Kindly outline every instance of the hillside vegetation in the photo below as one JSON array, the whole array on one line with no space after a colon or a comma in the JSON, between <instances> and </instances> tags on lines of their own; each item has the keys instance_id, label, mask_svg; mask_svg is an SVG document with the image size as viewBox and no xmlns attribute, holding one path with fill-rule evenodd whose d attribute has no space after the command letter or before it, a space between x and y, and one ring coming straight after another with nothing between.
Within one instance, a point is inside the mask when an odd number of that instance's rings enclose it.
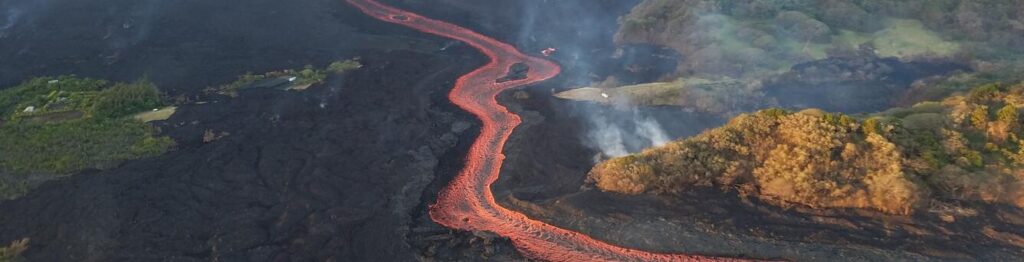
<instances>
[{"instance_id":1,"label":"hillside vegetation","mask_svg":"<svg viewBox=\"0 0 1024 262\"><path fill-rule=\"evenodd\" d=\"M162 154L175 144L170 138L157 136L153 128L131 117L138 112L151 110L162 106L160 95L155 86L147 81L140 81L133 83L115 83L72 76L63 76L52 78L35 78L16 86L0 91L0 199L14 197L23 193L36 183L89 168L104 168L116 165L125 160Z\"/></svg>"},{"instance_id":2,"label":"hillside vegetation","mask_svg":"<svg viewBox=\"0 0 1024 262\"><path fill-rule=\"evenodd\" d=\"M688 100L701 97L715 103L698 103L696 110L711 111L749 111L750 102L736 104L716 102L717 97L744 97L743 101L767 101L782 95L777 107L816 107L845 112L870 112L896 105L909 105L917 102L937 99L981 84L998 81L1013 82L1024 80L1024 21L1024 6L1018 0L783 0L729 1L725 0L644 0L621 19L616 39L617 44L653 44L675 50L679 55L676 71L663 75L662 79L701 79L741 81L746 88L715 88L693 94L687 86L675 85L674 91L662 89L655 101L679 101L687 107L695 107ZM858 93L858 100L828 95L848 93ZM797 104L786 97L799 97ZM861 105L861 100L875 102Z\"/></svg>"},{"instance_id":3,"label":"hillside vegetation","mask_svg":"<svg viewBox=\"0 0 1024 262\"><path fill-rule=\"evenodd\" d=\"M910 214L933 198L955 199L1024 206L1024 130L1019 114L1024 105L1024 85L1009 86L990 84L973 88L969 93L951 96L941 101L921 103L909 108L899 108L872 115L850 116L811 109L798 112L770 109L738 116L722 127L634 155L609 160L599 164L590 172L590 179L602 190L627 194L674 194L696 187L737 188L739 192L781 205L799 204L817 208L867 208L895 214Z\"/></svg>"},{"instance_id":4,"label":"hillside vegetation","mask_svg":"<svg viewBox=\"0 0 1024 262\"><path fill-rule=\"evenodd\" d=\"M1024 7L1016 0L987 0L977 1L955 0L867 0L847 1L833 0L817 1L795 0L780 1L768 0L742 1L712 0L645 0L623 18L617 40L621 43L650 43L670 47L682 54L680 72L692 71L698 74L724 75L736 78L754 77L787 69L793 64L825 58L833 54L842 54L866 46L882 57L897 57L905 60L946 58L963 55L967 58L988 61L1012 59L1019 60L1022 47L1018 43L1024 39Z\"/></svg>"}]
</instances>

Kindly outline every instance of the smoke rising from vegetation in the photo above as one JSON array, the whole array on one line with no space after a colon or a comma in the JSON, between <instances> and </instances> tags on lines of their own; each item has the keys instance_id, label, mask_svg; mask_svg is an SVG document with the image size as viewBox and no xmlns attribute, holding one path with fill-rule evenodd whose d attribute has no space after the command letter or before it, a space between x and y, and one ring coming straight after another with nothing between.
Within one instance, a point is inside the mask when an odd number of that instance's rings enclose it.
<instances>
[{"instance_id":1,"label":"smoke rising from vegetation","mask_svg":"<svg viewBox=\"0 0 1024 262\"><path fill-rule=\"evenodd\" d=\"M591 126L586 137L589 140L590 144L601 150L602 153L607 156L616 157L627 155L629 153L626 148L622 136L622 129L617 126L608 124L608 120L606 117L599 115L588 115L590 118Z\"/></svg>"},{"instance_id":2,"label":"smoke rising from vegetation","mask_svg":"<svg viewBox=\"0 0 1024 262\"><path fill-rule=\"evenodd\" d=\"M617 157L640 151L645 148L663 145L670 142L671 138L658 120L646 114L637 108L602 109L591 105L587 105L575 108L586 122L583 138L585 144L600 151L606 157Z\"/></svg>"},{"instance_id":3,"label":"smoke rising from vegetation","mask_svg":"<svg viewBox=\"0 0 1024 262\"><path fill-rule=\"evenodd\" d=\"M644 137L649 139L654 146L660 146L665 144L671 141L665 131L658 122L651 118L647 118L636 122L637 132Z\"/></svg>"},{"instance_id":4,"label":"smoke rising from vegetation","mask_svg":"<svg viewBox=\"0 0 1024 262\"><path fill-rule=\"evenodd\" d=\"M619 26L616 18L626 14L636 2L632 1L550 1L545 5L538 5L534 2L524 1L518 7L521 13L517 17L517 31L514 39L519 47L528 51L537 51L551 46L559 51L552 57L562 64L566 87L574 87L585 86L602 81L611 74L621 70L620 64L639 62L644 61L634 57L654 55L649 52L625 57L618 55L612 41ZM606 156L622 156L648 147L661 145L670 141L671 137L659 120L647 114L641 109L629 106L606 107L593 105L577 105L569 107L584 123L580 136L584 143ZM559 24L558 31L546 28L549 23ZM604 12L581 12L577 10L604 10ZM600 5L595 7L589 5Z\"/></svg>"}]
</instances>

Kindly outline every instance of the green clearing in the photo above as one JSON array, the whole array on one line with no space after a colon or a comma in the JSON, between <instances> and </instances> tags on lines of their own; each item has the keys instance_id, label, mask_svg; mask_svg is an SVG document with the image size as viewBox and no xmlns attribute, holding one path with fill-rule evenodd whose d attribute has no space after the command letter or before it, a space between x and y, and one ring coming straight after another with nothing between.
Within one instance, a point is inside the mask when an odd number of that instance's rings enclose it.
<instances>
[{"instance_id":1,"label":"green clearing","mask_svg":"<svg viewBox=\"0 0 1024 262\"><path fill-rule=\"evenodd\" d=\"M941 38L939 34L926 28L920 21L908 19L887 19L885 23L887 25L885 29L874 34L874 38L871 42L879 56L886 57L895 57L903 59L921 56L940 57L950 57L958 52L962 49L958 43L947 41Z\"/></svg>"},{"instance_id":2,"label":"green clearing","mask_svg":"<svg viewBox=\"0 0 1024 262\"><path fill-rule=\"evenodd\" d=\"M169 119L176 111L178 107L170 106L158 110L139 113L132 116L135 119L141 121L145 123L156 121L160 121Z\"/></svg>"}]
</instances>

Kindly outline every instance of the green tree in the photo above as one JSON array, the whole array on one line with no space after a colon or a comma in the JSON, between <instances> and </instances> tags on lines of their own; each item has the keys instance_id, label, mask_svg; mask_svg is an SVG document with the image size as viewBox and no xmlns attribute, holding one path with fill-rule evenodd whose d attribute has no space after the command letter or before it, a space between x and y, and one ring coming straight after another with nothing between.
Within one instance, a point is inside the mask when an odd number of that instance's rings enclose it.
<instances>
[{"instance_id":1,"label":"green tree","mask_svg":"<svg viewBox=\"0 0 1024 262\"><path fill-rule=\"evenodd\" d=\"M144 111L160 107L162 105L159 92L153 84L145 80L141 80L130 84L117 84L110 88L101 91L93 109L95 116L115 118L125 116Z\"/></svg>"},{"instance_id":2,"label":"green tree","mask_svg":"<svg viewBox=\"0 0 1024 262\"><path fill-rule=\"evenodd\" d=\"M861 128L862 128L862 132L866 135L873 134L879 134L880 132L879 118L871 118L866 120L865 120Z\"/></svg>"},{"instance_id":3,"label":"green tree","mask_svg":"<svg viewBox=\"0 0 1024 262\"><path fill-rule=\"evenodd\" d=\"M997 112L997 120L1011 127L1017 126L1018 121L1018 114L1017 110L1014 106L1010 105L1006 105Z\"/></svg>"},{"instance_id":4,"label":"green tree","mask_svg":"<svg viewBox=\"0 0 1024 262\"><path fill-rule=\"evenodd\" d=\"M982 155L980 152L973 150L967 150L963 156L969 168L975 168L975 169L979 168L984 167L984 160Z\"/></svg>"},{"instance_id":5,"label":"green tree","mask_svg":"<svg viewBox=\"0 0 1024 262\"><path fill-rule=\"evenodd\" d=\"M989 119L988 106L980 106L971 111L971 122L974 127L978 129L982 130L986 129Z\"/></svg>"},{"instance_id":6,"label":"green tree","mask_svg":"<svg viewBox=\"0 0 1024 262\"><path fill-rule=\"evenodd\" d=\"M1001 91L1001 86L996 83L979 86L972 89L968 97L971 102L979 103L986 102L996 98L1000 95Z\"/></svg>"},{"instance_id":7,"label":"green tree","mask_svg":"<svg viewBox=\"0 0 1024 262\"><path fill-rule=\"evenodd\" d=\"M769 108L771 109L767 109L759 111L759 113L765 116L767 116L778 119L783 117L789 114L787 110L779 108Z\"/></svg>"},{"instance_id":8,"label":"green tree","mask_svg":"<svg viewBox=\"0 0 1024 262\"><path fill-rule=\"evenodd\" d=\"M328 66L328 70L337 73L341 73L361 68L362 66L358 58L354 58L356 59L352 59L341 61L336 61L332 63Z\"/></svg>"}]
</instances>

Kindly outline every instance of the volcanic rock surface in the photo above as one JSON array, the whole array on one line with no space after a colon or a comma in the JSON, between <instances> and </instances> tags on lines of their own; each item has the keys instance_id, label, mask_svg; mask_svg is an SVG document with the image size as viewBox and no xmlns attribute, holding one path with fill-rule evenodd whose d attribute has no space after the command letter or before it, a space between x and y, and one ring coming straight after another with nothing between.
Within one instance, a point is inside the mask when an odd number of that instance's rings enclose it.
<instances>
[{"instance_id":1,"label":"volcanic rock surface","mask_svg":"<svg viewBox=\"0 0 1024 262\"><path fill-rule=\"evenodd\" d=\"M473 63L454 63L455 58L399 53L364 56L366 68L344 79L332 79L328 85L301 93L258 89L234 99L183 107L161 127L180 144L178 150L161 157L131 162L114 170L81 174L45 185L21 199L0 203L0 239L31 238L32 245L25 257L38 261L194 259L261 260L270 258L300 260L411 260L415 253L405 239L415 210L422 207L423 190L435 179L440 157L454 148L465 128L452 128L464 118L442 100L447 80ZM231 134L205 144L201 138L205 129ZM407 76L395 79L392 74Z\"/></svg>"},{"instance_id":2,"label":"volcanic rock surface","mask_svg":"<svg viewBox=\"0 0 1024 262\"><path fill-rule=\"evenodd\" d=\"M456 234L422 219L433 192L459 167L464 149L475 134L472 119L447 102L446 94L457 76L483 63L482 57L458 46L440 52L441 40L406 29L377 22L338 1L257 1L241 5L227 1L186 1L160 7L158 1L128 1L110 2L53 0L44 5L4 2L38 15L13 28L0 45L0 84L16 83L26 76L74 73L85 76L129 81L146 75L172 95L188 97L179 107L174 117L155 125L178 142L178 149L159 157L129 162L113 170L93 170L48 183L17 200L0 202L0 243L29 237L31 246L23 255L31 261L144 261L151 260L206 261L210 260L245 261L280 260L409 261L422 254L453 257L516 256L508 245L493 237ZM360 56L365 67L301 92L261 89L242 92L238 98L204 95L202 88L229 81L242 72L275 70ZM112 46L105 32L146 35L133 43ZM203 141L206 131L218 134L218 139ZM99 22L82 22L93 17L102 17ZM154 13L138 14L149 7Z\"/></svg>"}]
</instances>

